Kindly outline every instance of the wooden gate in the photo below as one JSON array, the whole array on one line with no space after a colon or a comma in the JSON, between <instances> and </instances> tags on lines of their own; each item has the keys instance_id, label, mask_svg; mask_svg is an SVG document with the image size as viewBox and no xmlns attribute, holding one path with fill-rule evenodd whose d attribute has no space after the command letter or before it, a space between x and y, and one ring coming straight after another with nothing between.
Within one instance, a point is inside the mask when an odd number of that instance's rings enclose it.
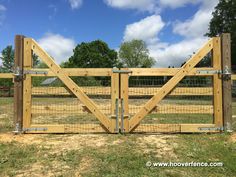
<instances>
[{"instance_id":1,"label":"wooden gate","mask_svg":"<svg viewBox=\"0 0 236 177\"><path fill-rule=\"evenodd\" d=\"M15 87L15 112L16 131L22 131L26 133L87 133L98 132L120 133L138 132L147 133L166 132L170 133L183 132L220 132L229 124L230 114L226 114L224 110L232 111L226 99L232 96L230 91L224 91L224 86L231 82L229 67L230 65L230 47L226 45L230 40L227 33L220 37L215 37L211 39L180 68L92 68L61 68L33 39L20 36L16 36L15 49L15 71L14 75ZM34 68L32 61L33 54L37 56L46 64L47 68ZM46 86L35 86L35 78L40 78ZM91 77L91 85L83 86L82 82ZM48 85L58 79L60 84L52 87ZM53 103L49 100L54 98L55 95L59 96ZM107 78L106 82L99 82L97 80ZM204 62L209 64L206 66L203 64ZM84 79L78 79L78 77L84 77ZM77 120L83 120L81 123ZM72 77L76 76L77 80ZM52 115L56 113L56 117ZM100 100L97 99L100 95Z\"/></svg>"}]
</instances>

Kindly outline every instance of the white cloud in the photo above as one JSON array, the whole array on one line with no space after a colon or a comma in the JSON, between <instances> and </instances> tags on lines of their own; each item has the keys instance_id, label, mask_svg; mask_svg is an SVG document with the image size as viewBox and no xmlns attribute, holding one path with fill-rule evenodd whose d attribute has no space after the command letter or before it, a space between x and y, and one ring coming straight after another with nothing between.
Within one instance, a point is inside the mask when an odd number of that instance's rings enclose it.
<instances>
[{"instance_id":1,"label":"white cloud","mask_svg":"<svg viewBox=\"0 0 236 177\"><path fill-rule=\"evenodd\" d=\"M190 56L191 55L199 49L200 49L203 44L207 41L207 38L203 37L199 38L196 38L184 40L178 43L174 44L161 44L149 45L148 47L150 52L151 53L149 54L157 60L156 65L156 67L166 67L171 66L180 67L181 64L187 60Z\"/></svg>"},{"instance_id":2,"label":"white cloud","mask_svg":"<svg viewBox=\"0 0 236 177\"><path fill-rule=\"evenodd\" d=\"M81 7L83 2L83 0L69 0L69 2L71 6L72 9L77 9Z\"/></svg>"},{"instance_id":3,"label":"white cloud","mask_svg":"<svg viewBox=\"0 0 236 177\"><path fill-rule=\"evenodd\" d=\"M125 30L124 39L125 41L129 41L133 39L141 39L149 43L152 43L157 41L158 40L157 36L158 34L164 26L165 24L159 15L153 15L143 19L138 22L131 24L127 25Z\"/></svg>"},{"instance_id":4,"label":"white cloud","mask_svg":"<svg viewBox=\"0 0 236 177\"><path fill-rule=\"evenodd\" d=\"M104 0L105 3L109 6L114 7L112 8L127 9L133 9L141 11L145 11L154 12L158 11L157 5L158 1L156 0Z\"/></svg>"},{"instance_id":5,"label":"white cloud","mask_svg":"<svg viewBox=\"0 0 236 177\"><path fill-rule=\"evenodd\" d=\"M198 51L201 47L208 39L207 37L204 37L204 35L207 31L210 20L212 17L212 12L215 6L218 2L218 0L210 0L206 1L202 0L196 0L201 4L197 12L191 17L185 21L172 22L173 26L173 33L181 35L184 39L174 44L164 42L159 40L158 35L163 28L165 24L161 19L160 15L155 15L145 18L140 21L126 26L124 36L124 40L130 40L134 38L142 39L148 44L148 48L151 56L155 58L157 62L155 67L166 67L170 66L181 67L179 66L191 56L194 52ZM181 7L189 3L191 3L194 1L185 0L181 0L177 2L167 0L165 5L174 8ZM169 5L173 2L172 6ZM197 3L196 1L193 3Z\"/></svg>"},{"instance_id":6,"label":"white cloud","mask_svg":"<svg viewBox=\"0 0 236 177\"><path fill-rule=\"evenodd\" d=\"M59 64L63 61L67 60L73 53L73 49L75 48L76 44L74 40L70 38L63 37L62 35L58 34L47 33L47 34L42 37L42 38L38 40L39 45L49 53L56 61Z\"/></svg>"},{"instance_id":7,"label":"white cloud","mask_svg":"<svg viewBox=\"0 0 236 177\"><path fill-rule=\"evenodd\" d=\"M176 22L174 25L173 32L182 36L189 38L197 37L199 36L203 36L207 31L209 23L212 17L212 12L214 8L218 1L219 0L210 0L206 1L208 2L204 1L201 7L195 14L192 18L185 20L187 21L181 22Z\"/></svg>"}]
</instances>

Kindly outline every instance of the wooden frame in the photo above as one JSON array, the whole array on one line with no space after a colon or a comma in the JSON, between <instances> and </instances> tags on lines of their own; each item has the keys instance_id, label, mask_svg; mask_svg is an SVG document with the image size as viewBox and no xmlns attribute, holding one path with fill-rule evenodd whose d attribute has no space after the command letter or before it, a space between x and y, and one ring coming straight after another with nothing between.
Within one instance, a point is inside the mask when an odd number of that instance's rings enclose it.
<instances>
[{"instance_id":1,"label":"wooden frame","mask_svg":"<svg viewBox=\"0 0 236 177\"><path fill-rule=\"evenodd\" d=\"M223 125L229 127L230 121L230 113L224 113L231 110L230 105L227 99L231 93L223 91L222 86L229 86L230 80L223 80L222 75L214 72L217 70L223 70L226 65L229 65L229 36L223 34L222 41L220 37L215 37L211 39L194 55L180 68L122 68L118 69L104 68L61 68L32 38L22 38L17 40L25 40L16 53L18 59L22 56L22 65L24 71L43 71L47 73L43 74L36 73L30 74L24 74L24 79L22 82L22 89L23 99L16 98L15 106L21 102L23 103L22 112L23 116L20 116L20 109L16 108L15 114L18 120L23 117L23 130L27 133L90 133L94 132L101 133L107 132L112 133L118 133L119 129L124 133L133 132L144 133L167 132L171 133L182 132L218 132L222 130ZM32 95L51 95L53 93L43 88L32 88L32 77L57 77L66 85L67 89L60 87L55 88L57 95L67 96L74 94L85 106L78 106L68 109L68 114L78 114L82 113L86 110L88 114L92 114L98 119L101 124L65 124L61 125L57 124L35 124L31 122L31 118L32 114L41 114L40 110L45 110L45 113L58 112L62 111L58 107L53 105L46 107L32 105ZM141 121L150 113L166 114L185 113L198 114L202 113L209 114L214 114L214 122L211 124L142 124ZM158 103L168 95L171 96L188 95L186 96L197 95L214 95L214 100L213 106L190 105L184 106L160 104ZM149 88L129 88L129 76L173 76L163 87ZM97 93L92 92L90 87L80 87L71 80L70 76L105 76L111 78L111 88L97 88ZM213 78L213 87L200 88L175 87L185 76L199 76L204 77L209 76ZM111 105L97 105L87 96L92 94L105 95L111 95ZM152 98L142 106L132 105L128 103L129 96L151 96ZM213 55L213 66L208 68L196 68L196 66L202 59L206 55L212 51ZM37 69L32 68L32 56L33 52L41 58L47 65L49 69ZM14 73L0 73L0 78L15 78ZM67 115L67 107L65 106L63 110ZM19 47L19 41L15 44ZM232 75L232 80L236 78ZM114 70L120 70L116 73ZM198 72L200 71L209 71L207 72ZM17 88L18 92L21 89ZM134 114L134 117L129 116ZM111 115L109 118L107 114Z\"/></svg>"},{"instance_id":2,"label":"wooden frame","mask_svg":"<svg viewBox=\"0 0 236 177\"><path fill-rule=\"evenodd\" d=\"M207 54L213 49L214 39L210 39L195 55L192 56L190 60L185 63L165 85L158 91L156 95L155 95L141 108L139 112L132 117L129 121L129 131L134 131L134 129L138 127L142 119L153 110L154 107L167 95L168 95L173 88L189 73L193 70L196 65L201 61L203 57Z\"/></svg>"},{"instance_id":3,"label":"wooden frame","mask_svg":"<svg viewBox=\"0 0 236 177\"><path fill-rule=\"evenodd\" d=\"M24 78L25 76L23 83L23 93L24 97L23 102L23 130L28 128L31 124L31 109L32 101L31 97L32 93L32 79L31 75L25 75ZM32 51L31 49L32 43L31 39L27 38L24 38L24 63L23 61L24 70L31 70L32 66Z\"/></svg>"},{"instance_id":4,"label":"wooden frame","mask_svg":"<svg viewBox=\"0 0 236 177\"><path fill-rule=\"evenodd\" d=\"M26 70L32 70L32 52L33 52L41 58L46 64L49 68L67 87L86 107L90 112L94 114L97 119L101 122L102 126L106 131L110 132L114 132L111 121L105 114L100 111L95 103L90 99L89 98L78 85L73 82L71 78L61 69L59 65L57 65L53 59L31 38L25 38L25 56L24 61L25 59L24 68ZM31 130L32 133L32 128L35 128L30 125L31 111L31 86L32 88L31 79L32 75L27 73L24 82L24 115L24 119L23 128L26 130ZM44 133L49 132L54 132L55 130L45 129ZM87 71L86 72L88 75Z\"/></svg>"}]
</instances>

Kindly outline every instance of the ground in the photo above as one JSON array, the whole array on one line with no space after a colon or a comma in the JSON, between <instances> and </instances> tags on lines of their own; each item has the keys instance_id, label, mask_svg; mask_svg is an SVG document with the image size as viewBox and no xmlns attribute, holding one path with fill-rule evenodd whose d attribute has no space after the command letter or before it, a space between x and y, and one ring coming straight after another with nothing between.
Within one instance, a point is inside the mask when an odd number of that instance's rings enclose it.
<instances>
[{"instance_id":1,"label":"ground","mask_svg":"<svg viewBox=\"0 0 236 177\"><path fill-rule=\"evenodd\" d=\"M143 134L118 135L106 134L53 134L45 135L41 134L29 135L30 134L15 135L10 132L0 134L0 176L31 176L123 176L182 176L226 176L236 176L236 134L166 134L147 135ZM146 167L147 161L156 162L224 162L224 167Z\"/></svg>"},{"instance_id":2,"label":"ground","mask_svg":"<svg viewBox=\"0 0 236 177\"><path fill-rule=\"evenodd\" d=\"M0 176L15 176L20 177L49 176L62 176L69 177L74 176L78 177L97 176L122 176L134 176L147 177L151 176L170 177L187 177L191 176L196 177L203 176L230 177L236 176L236 133L198 134L128 134L124 135L118 134L40 134L29 134L15 135L11 132L13 129L12 115L14 113L5 106L12 102L5 99L5 102L0 102ZM146 163L150 161L155 162L222 162L224 165L220 167L147 167ZM167 115L173 122L174 115ZM204 116L201 114L201 121L205 121Z\"/></svg>"}]
</instances>

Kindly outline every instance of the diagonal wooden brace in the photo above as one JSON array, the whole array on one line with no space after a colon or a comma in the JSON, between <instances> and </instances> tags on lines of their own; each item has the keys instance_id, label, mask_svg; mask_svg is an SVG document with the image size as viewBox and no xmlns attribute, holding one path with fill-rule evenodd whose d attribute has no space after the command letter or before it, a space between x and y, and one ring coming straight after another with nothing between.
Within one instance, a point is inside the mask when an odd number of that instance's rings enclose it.
<instances>
[{"instance_id":1,"label":"diagonal wooden brace","mask_svg":"<svg viewBox=\"0 0 236 177\"><path fill-rule=\"evenodd\" d=\"M30 38L27 38L27 40L31 40L32 44L32 49L34 52L36 54L45 62L52 72L56 75L79 100L91 111L106 129L110 132L112 131L111 128L111 122L107 116L100 111L96 105L82 90L63 70L58 64L56 64L54 60L37 44L37 42Z\"/></svg>"},{"instance_id":2,"label":"diagonal wooden brace","mask_svg":"<svg viewBox=\"0 0 236 177\"><path fill-rule=\"evenodd\" d=\"M174 76L158 91L156 95L155 95L142 107L140 111L129 120L129 131L133 131L138 125L143 118L163 99L166 95L168 95L171 90L192 70L193 70L196 65L201 61L204 56L210 52L213 48L213 39L211 39L194 55L190 58Z\"/></svg>"}]
</instances>

